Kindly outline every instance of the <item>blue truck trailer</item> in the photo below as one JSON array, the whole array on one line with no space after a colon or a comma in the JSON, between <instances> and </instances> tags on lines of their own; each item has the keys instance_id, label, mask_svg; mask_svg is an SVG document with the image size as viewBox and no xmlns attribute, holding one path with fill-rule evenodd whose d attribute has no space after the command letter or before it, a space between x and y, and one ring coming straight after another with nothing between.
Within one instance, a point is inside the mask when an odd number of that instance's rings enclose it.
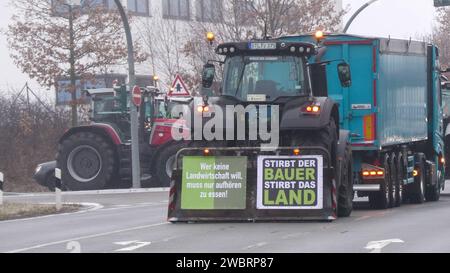
<instances>
[{"instance_id":1,"label":"blue truck trailer","mask_svg":"<svg viewBox=\"0 0 450 273\"><path fill-rule=\"evenodd\" d=\"M385 38L372 38L340 34L326 35L322 42L322 60L344 59L351 65L352 85L346 89L339 86L338 79L332 70L336 65L331 63L324 67L328 91L331 98L339 104L340 124L344 129L349 130L353 157L354 187L359 196L369 196L371 206L375 208L383 208L399 206L406 200L416 203L438 200L445 181L445 164L443 134L442 95L440 81L439 53L437 48L430 44L423 42ZM306 41L313 42L311 35L280 38L285 41ZM311 58L311 63L317 61Z\"/></svg>"},{"instance_id":2,"label":"blue truck trailer","mask_svg":"<svg viewBox=\"0 0 450 273\"><path fill-rule=\"evenodd\" d=\"M286 220L330 220L351 215L355 191L360 196L368 196L372 208L383 209L400 205L406 201L417 203L438 200L444 184L444 155L440 77L437 47L427 43L405 40L374 38L335 34L325 35L319 32L315 35L306 35L220 44L215 53L224 59L208 62L204 68L202 97L195 98L191 104L191 113L185 115L191 130L191 147L178 153L170 191L169 221L241 220L245 221ZM257 135L265 121L280 136L275 146L267 145L268 139ZM216 62L223 67L219 90L211 90L216 74Z\"/></svg>"}]
</instances>

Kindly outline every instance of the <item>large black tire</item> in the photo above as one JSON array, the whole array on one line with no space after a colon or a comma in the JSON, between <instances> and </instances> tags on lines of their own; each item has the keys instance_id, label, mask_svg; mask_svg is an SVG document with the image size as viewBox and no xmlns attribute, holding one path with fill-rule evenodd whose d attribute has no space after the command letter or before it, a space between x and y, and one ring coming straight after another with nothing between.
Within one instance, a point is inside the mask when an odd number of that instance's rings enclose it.
<instances>
[{"instance_id":1,"label":"large black tire","mask_svg":"<svg viewBox=\"0 0 450 273\"><path fill-rule=\"evenodd\" d=\"M171 176L173 169L175 166L175 159L177 152L188 146L185 142L175 142L160 148L154 160L154 164L155 168L154 171L156 179L153 183L154 186L163 187L169 187L171 180Z\"/></svg>"},{"instance_id":2,"label":"large black tire","mask_svg":"<svg viewBox=\"0 0 450 273\"><path fill-rule=\"evenodd\" d=\"M414 179L414 183L411 184L408 190L409 199L411 203L417 204L421 204L425 202L425 192L426 186L425 171L425 165L423 160L420 160L418 166L416 166L419 170L419 174Z\"/></svg>"},{"instance_id":3,"label":"large black tire","mask_svg":"<svg viewBox=\"0 0 450 273\"><path fill-rule=\"evenodd\" d=\"M331 165L336 168L337 156L337 144L338 140L337 129L334 119L331 119L328 125L324 128L320 130L314 131L306 131L302 132L295 136L291 140L291 147L312 147L310 146L322 147L329 151L331 156ZM326 164L326 162L323 163Z\"/></svg>"},{"instance_id":4,"label":"large black tire","mask_svg":"<svg viewBox=\"0 0 450 273\"><path fill-rule=\"evenodd\" d=\"M406 172L406 167L405 169L404 161L401 154L398 154L398 155L396 162L396 171L397 173L395 185L395 201L394 206L399 208L402 204L404 200L403 180L404 180Z\"/></svg>"},{"instance_id":5,"label":"large black tire","mask_svg":"<svg viewBox=\"0 0 450 273\"><path fill-rule=\"evenodd\" d=\"M391 154L390 161L390 167L391 195L391 200L389 208L390 207L398 207L399 202L400 202L397 198L399 197L399 193L396 191L400 188L399 187L397 164L397 158L395 154Z\"/></svg>"},{"instance_id":6,"label":"large black tire","mask_svg":"<svg viewBox=\"0 0 450 273\"><path fill-rule=\"evenodd\" d=\"M369 203L371 208L374 209L379 209L381 210L389 208L392 198L392 189L390 176L389 156L385 155L383 166L385 167L385 178L380 185L380 191L378 192L374 192L370 193L369 198Z\"/></svg>"},{"instance_id":7,"label":"large black tire","mask_svg":"<svg viewBox=\"0 0 450 273\"><path fill-rule=\"evenodd\" d=\"M442 165L439 165L438 168L439 173L441 174L440 177L437 177L437 183L434 185L428 185L426 188L425 193L425 197L426 201L430 202L434 202L439 201L440 198L441 186L442 172L444 168Z\"/></svg>"},{"instance_id":8,"label":"large black tire","mask_svg":"<svg viewBox=\"0 0 450 273\"><path fill-rule=\"evenodd\" d=\"M430 202L434 202L439 201L441 188L439 182L434 185L430 185L426 188L425 197L426 201Z\"/></svg>"},{"instance_id":9,"label":"large black tire","mask_svg":"<svg viewBox=\"0 0 450 273\"><path fill-rule=\"evenodd\" d=\"M353 210L353 201L354 197L353 184L353 178L352 157L351 146L347 144L344 157L341 161L342 166L341 171L341 178L339 190L338 195L338 217L349 217Z\"/></svg>"},{"instance_id":10,"label":"large black tire","mask_svg":"<svg viewBox=\"0 0 450 273\"><path fill-rule=\"evenodd\" d=\"M100 190L111 184L117 170L117 160L112 145L107 142L104 138L96 134L87 132L80 132L69 137L60 144L57 157L57 165L61 170L63 175L62 180L63 186L72 191L93 190Z\"/></svg>"},{"instance_id":11,"label":"large black tire","mask_svg":"<svg viewBox=\"0 0 450 273\"><path fill-rule=\"evenodd\" d=\"M337 164L337 141L338 143L337 127L334 119L331 119L328 125L324 128L320 130L314 131L308 131L300 132L291 138L291 147L322 147L330 152L331 160L331 164L336 170ZM324 197L328 188L330 189L329 193L331 202L336 198L333 186L329 185L324 185ZM337 217L338 211L337 205L334 210L334 213ZM328 164L328 162L324 162L324 166ZM326 204L332 206L334 204ZM305 151L304 154L308 152Z\"/></svg>"}]
</instances>

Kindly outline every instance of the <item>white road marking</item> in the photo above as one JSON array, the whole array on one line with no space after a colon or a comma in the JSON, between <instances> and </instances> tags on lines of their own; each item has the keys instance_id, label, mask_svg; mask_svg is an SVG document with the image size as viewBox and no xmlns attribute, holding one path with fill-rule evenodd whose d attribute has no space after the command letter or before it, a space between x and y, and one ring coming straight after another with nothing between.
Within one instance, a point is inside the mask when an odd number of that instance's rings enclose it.
<instances>
[{"instance_id":1,"label":"white road marking","mask_svg":"<svg viewBox=\"0 0 450 273\"><path fill-rule=\"evenodd\" d=\"M150 228L157 227L169 224L170 223L165 222L163 223L159 223L148 225L140 226L124 229L107 232L94 234L90 235L77 237L64 240L46 243L25 248L8 251L5 253L18 253L32 250L51 246L56 245L62 244L73 241L77 241L95 238L111 235L126 232L133 231Z\"/></svg>"},{"instance_id":2,"label":"white road marking","mask_svg":"<svg viewBox=\"0 0 450 273\"><path fill-rule=\"evenodd\" d=\"M149 207L157 207L164 206L164 204L160 204L156 203L155 204L143 205L132 205L116 206L103 209L102 208L102 212L111 211L119 210L132 209L142 208Z\"/></svg>"},{"instance_id":3,"label":"white road marking","mask_svg":"<svg viewBox=\"0 0 450 273\"><path fill-rule=\"evenodd\" d=\"M66 249L70 251L70 253L74 253L77 254L82 253L81 249L81 245L80 243L75 241L72 241L68 243L67 242Z\"/></svg>"},{"instance_id":4,"label":"white road marking","mask_svg":"<svg viewBox=\"0 0 450 273\"><path fill-rule=\"evenodd\" d=\"M145 247L151 244L151 242L142 242L138 240L134 240L136 241L119 242L113 243L115 244L123 246L128 246L130 247L128 247L116 250L114 251L117 252L129 252L134 251L141 248ZM128 245L132 245L130 246Z\"/></svg>"},{"instance_id":5,"label":"white road marking","mask_svg":"<svg viewBox=\"0 0 450 273\"><path fill-rule=\"evenodd\" d=\"M381 250L385 247L392 243L404 243L404 241L400 239L387 239L389 240L373 241L369 242L365 248L373 251L369 252L371 253L381 253Z\"/></svg>"},{"instance_id":6,"label":"white road marking","mask_svg":"<svg viewBox=\"0 0 450 273\"><path fill-rule=\"evenodd\" d=\"M250 250L250 249L262 247L268 244L267 242L262 242L252 245L250 245L246 247L243 248L243 250Z\"/></svg>"}]
</instances>

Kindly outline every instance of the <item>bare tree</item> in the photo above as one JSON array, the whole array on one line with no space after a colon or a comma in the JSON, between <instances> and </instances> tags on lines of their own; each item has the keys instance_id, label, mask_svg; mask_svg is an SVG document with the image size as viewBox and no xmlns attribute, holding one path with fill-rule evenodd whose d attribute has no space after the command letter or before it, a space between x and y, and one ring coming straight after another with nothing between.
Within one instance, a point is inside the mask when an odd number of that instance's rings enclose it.
<instances>
[{"instance_id":1,"label":"bare tree","mask_svg":"<svg viewBox=\"0 0 450 273\"><path fill-rule=\"evenodd\" d=\"M440 8L438 11L437 20L438 24L434 30L431 38L435 44L439 47L440 51L440 60L443 65L450 66L450 35L449 37L450 29L450 9L446 8Z\"/></svg>"},{"instance_id":2,"label":"bare tree","mask_svg":"<svg viewBox=\"0 0 450 273\"><path fill-rule=\"evenodd\" d=\"M71 79L72 104L72 125L77 125L77 119L76 78L83 80L90 79L103 68L112 65L116 65L124 62L127 52L122 29L121 19L113 9L109 9L91 0L83 1L82 7L72 7L65 4L66 0L16 0L11 2L15 9L15 14L7 32L9 46L12 58L17 66L24 72L44 86L55 86L59 78L66 77ZM136 53L138 62L145 59L145 55ZM137 52L139 51L139 45L137 45Z\"/></svg>"},{"instance_id":3,"label":"bare tree","mask_svg":"<svg viewBox=\"0 0 450 273\"><path fill-rule=\"evenodd\" d=\"M256 19L258 30L263 36L266 32L268 36L273 37L312 32L319 29L331 32L338 31L343 17L346 11L337 11L334 0L324 0L320 1L310 0L261 0L259 1L253 1L251 6L252 14Z\"/></svg>"},{"instance_id":4,"label":"bare tree","mask_svg":"<svg viewBox=\"0 0 450 273\"><path fill-rule=\"evenodd\" d=\"M184 66L185 59L182 53L183 46L187 36L186 30L181 23L177 20L164 19L156 16L155 17L142 19L136 24L138 31L137 33L144 46L144 50L148 53L149 58L148 61L153 70L153 74L159 76L166 81L161 82L164 88L169 88L172 80L176 74L185 74L185 64ZM159 10L152 11L156 14L162 12Z\"/></svg>"},{"instance_id":5,"label":"bare tree","mask_svg":"<svg viewBox=\"0 0 450 273\"><path fill-rule=\"evenodd\" d=\"M0 90L0 132L0 168L5 174L7 179L5 186L7 191L42 191L46 189L38 186L32 179L33 172L37 164L54 159L57 150L58 140L66 130L70 117L69 113L63 109L52 110L52 104L41 100L41 98L36 98L18 90L10 90L10 95L7 94L6 90Z\"/></svg>"},{"instance_id":6,"label":"bare tree","mask_svg":"<svg viewBox=\"0 0 450 273\"><path fill-rule=\"evenodd\" d=\"M209 59L217 58L205 38L205 33L211 31L215 33L217 39L216 43L231 41L244 41L252 38L277 37L285 35L292 35L312 32L316 30L323 30L331 32L339 31L343 17L347 11L337 11L334 0L323 0L321 1L309 0L231 0L225 2L221 13L213 15L216 17L203 18L190 23L191 30L188 40L185 45L183 52L188 58L191 67L188 71L195 72L192 74L194 85L198 86L200 80L199 76L202 68L202 64Z\"/></svg>"}]
</instances>

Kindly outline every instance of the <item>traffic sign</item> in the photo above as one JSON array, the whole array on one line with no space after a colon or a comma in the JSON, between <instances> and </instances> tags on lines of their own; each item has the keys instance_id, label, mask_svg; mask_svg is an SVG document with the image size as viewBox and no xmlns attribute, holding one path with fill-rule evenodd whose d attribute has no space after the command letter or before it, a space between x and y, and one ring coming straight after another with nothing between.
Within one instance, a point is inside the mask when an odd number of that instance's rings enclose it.
<instances>
[{"instance_id":1,"label":"traffic sign","mask_svg":"<svg viewBox=\"0 0 450 273\"><path fill-rule=\"evenodd\" d=\"M437 7L450 6L450 0L434 0L434 6Z\"/></svg>"},{"instance_id":2,"label":"traffic sign","mask_svg":"<svg viewBox=\"0 0 450 273\"><path fill-rule=\"evenodd\" d=\"M142 103L142 92L139 86L134 86L132 94L132 100L133 104L137 107L140 107Z\"/></svg>"},{"instance_id":3,"label":"traffic sign","mask_svg":"<svg viewBox=\"0 0 450 273\"><path fill-rule=\"evenodd\" d=\"M176 77L172 85L172 87L168 95L169 96L173 97L178 96L190 96L190 93L187 88L183 80L180 75L176 75Z\"/></svg>"}]
</instances>

